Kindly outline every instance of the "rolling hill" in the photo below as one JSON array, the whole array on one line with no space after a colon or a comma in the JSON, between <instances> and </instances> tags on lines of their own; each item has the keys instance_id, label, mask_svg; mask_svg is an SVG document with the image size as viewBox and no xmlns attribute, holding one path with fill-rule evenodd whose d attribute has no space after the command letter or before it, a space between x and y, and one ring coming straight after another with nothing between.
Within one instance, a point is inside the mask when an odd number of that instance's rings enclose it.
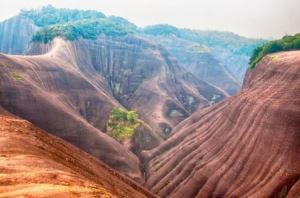
<instances>
[{"instance_id":1,"label":"rolling hill","mask_svg":"<svg viewBox=\"0 0 300 198\"><path fill-rule=\"evenodd\" d=\"M32 122L45 130L70 142L107 163L112 167L138 180L143 179L139 167L139 160L127 149L105 133L109 115L112 109L122 105L131 109L137 109L141 117L148 125L147 135L138 135L133 142L143 146L131 146L140 150L146 147L150 149L158 145L162 140L168 136L174 126L188 116L191 112L204 107L228 97L227 93L213 86L199 80L194 80L194 77L183 70L169 57L167 52L158 46L134 37L124 37L114 38L103 36L95 40L88 40L68 41L58 38L49 44L34 43L28 51L31 55L26 56L6 55L0 55L0 77L1 81L0 90L0 104L10 112Z\"/></svg>"},{"instance_id":2,"label":"rolling hill","mask_svg":"<svg viewBox=\"0 0 300 198\"><path fill-rule=\"evenodd\" d=\"M300 161L300 110L299 105L300 81L300 51L283 52L266 56L253 70L248 70L241 93L224 102L196 113L178 125L169 139L158 147L152 150L143 152L145 160L148 165L147 171L146 186L154 192L163 197L277 197L299 197Z\"/></svg>"},{"instance_id":3,"label":"rolling hill","mask_svg":"<svg viewBox=\"0 0 300 198\"><path fill-rule=\"evenodd\" d=\"M120 197L134 197L138 198L145 197L157 197L127 178L123 176L100 161L68 143L36 127L29 122L13 116L1 109L0 112L0 159L1 170L0 181L1 185L0 190L0 197L101 197L105 198Z\"/></svg>"}]
</instances>

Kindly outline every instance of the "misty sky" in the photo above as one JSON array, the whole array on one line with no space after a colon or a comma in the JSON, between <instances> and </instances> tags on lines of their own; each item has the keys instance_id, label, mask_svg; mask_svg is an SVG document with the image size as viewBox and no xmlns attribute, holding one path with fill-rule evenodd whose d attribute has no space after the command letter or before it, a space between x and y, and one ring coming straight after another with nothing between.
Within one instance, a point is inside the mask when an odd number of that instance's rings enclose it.
<instances>
[{"instance_id":1,"label":"misty sky","mask_svg":"<svg viewBox=\"0 0 300 198\"><path fill-rule=\"evenodd\" d=\"M23 0L0 0L0 21L17 14L20 9L25 8L36 8L41 6L50 4L56 7L87 9L93 9L98 10L107 15L114 15L121 16L140 26L150 25L160 23L166 23L174 25L178 27L184 27L193 29L210 30L222 30L235 32L241 35L250 37L277 38L287 34L292 34L300 32L300 0Z\"/></svg>"}]
</instances>

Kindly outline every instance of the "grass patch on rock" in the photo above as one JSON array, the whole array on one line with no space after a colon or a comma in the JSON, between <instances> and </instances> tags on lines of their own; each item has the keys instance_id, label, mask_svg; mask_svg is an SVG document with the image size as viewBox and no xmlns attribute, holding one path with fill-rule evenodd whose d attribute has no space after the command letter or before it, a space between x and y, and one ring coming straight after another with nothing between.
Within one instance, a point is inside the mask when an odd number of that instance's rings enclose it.
<instances>
[{"instance_id":1,"label":"grass patch on rock","mask_svg":"<svg viewBox=\"0 0 300 198\"><path fill-rule=\"evenodd\" d=\"M118 141L122 141L132 137L134 134L136 129L140 126L141 122L138 117L138 113L135 111L128 111L122 108L117 107L119 108L114 108L111 112L108 123L108 134Z\"/></svg>"},{"instance_id":2,"label":"grass patch on rock","mask_svg":"<svg viewBox=\"0 0 300 198\"><path fill-rule=\"evenodd\" d=\"M16 81L22 81L23 79L23 77L21 76L22 75L17 72L11 72L10 74L10 78L11 77Z\"/></svg>"}]
</instances>

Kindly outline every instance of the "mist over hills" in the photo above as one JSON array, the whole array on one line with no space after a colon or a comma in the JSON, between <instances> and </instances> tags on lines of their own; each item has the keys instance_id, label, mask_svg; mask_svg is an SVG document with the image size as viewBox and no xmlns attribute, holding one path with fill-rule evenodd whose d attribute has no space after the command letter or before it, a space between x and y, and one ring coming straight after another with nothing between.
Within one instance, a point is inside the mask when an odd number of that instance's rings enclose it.
<instances>
[{"instance_id":1,"label":"mist over hills","mask_svg":"<svg viewBox=\"0 0 300 198\"><path fill-rule=\"evenodd\" d=\"M110 16L106 16L101 12L89 10L85 11L68 9L57 9L49 5L37 10L22 10L18 16L7 20L1 23L0 28L0 32L1 38L7 38L1 42L0 50L5 53L18 54L24 53L28 46L31 40L34 41L47 42L58 36L73 40L81 38L86 39L95 39L98 35L103 34L110 36L124 36L130 34L137 34L143 37L154 37L150 41L157 41L166 47L172 47L163 41L173 37L178 41L179 45L181 40L188 42L182 46L189 53L193 53L193 56L200 56L209 54L228 70L240 84L246 71L249 59L253 50L264 42L264 40L251 39L245 38L229 32L207 31L193 30L177 28L169 25L155 25L144 28L140 28L122 17ZM14 45L8 45L13 39L6 36L13 35L14 30L10 29L11 26L17 28L16 34L22 32L22 41ZM189 66L194 64L198 68L203 68L203 64L187 62L182 61L183 55L179 57L178 53L172 53L178 60L181 64ZM23 24L29 23L21 27L17 27L21 20ZM13 31L9 34L7 31Z\"/></svg>"}]
</instances>

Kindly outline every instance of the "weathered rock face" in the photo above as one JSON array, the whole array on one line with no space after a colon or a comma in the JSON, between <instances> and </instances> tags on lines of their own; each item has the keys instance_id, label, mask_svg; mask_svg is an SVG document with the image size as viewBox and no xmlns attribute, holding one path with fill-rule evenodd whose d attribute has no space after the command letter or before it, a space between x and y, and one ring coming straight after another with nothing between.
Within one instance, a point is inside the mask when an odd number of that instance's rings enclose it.
<instances>
[{"instance_id":1,"label":"weathered rock face","mask_svg":"<svg viewBox=\"0 0 300 198\"><path fill-rule=\"evenodd\" d=\"M171 131L174 126L188 116L193 111L224 99L228 94L204 82L196 80L192 75L188 74L177 65L163 48L140 39L133 37L112 38L103 36L96 40L81 40L74 42L70 42L58 39L47 45L34 43L28 51L31 56L0 56L0 105L10 112L28 120L51 133L68 141L102 160L114 168L136 179L141 179L138 159L127 149L105 134L107 120L112 109L121 105L138 111L147 125L148 133L140 132L133 138L132 145L133 150L137 153L141 150L153 148L159 144Z\"/></svg>"},{"instance_id":2,"label":"weathered rock face","mask_svg":"<svg viewBox=\"0 0 300 198\"><path fill-rule=\"evenodd\" d=\"M211 37L214 37L218 38L217 40L210 38L209 33L204 33L203 37L204 41L199 40L199 42L192 42L187 39L170 36L152 37L141 32L137 33L140 37L147 38L154 42L160 43L167 48L171 55L175 57L179 63L179 65L195 75L198 78L224 90L228 93L232 95L236 94L240 90L240 86L246 70L249 57L243 53L233 52L225 47L222 39L219 38L224 33L210 32L217 35ZM32 37L38 28L32 20L21 14L0 23L0 52L11 54L22 54L26 52ZM241 48L241 44L238 43L245 43L245 49L249 48L248 52L256 45L255 42L248 39L232 35L228 33L229 40L238 48ZM208 39L207 43L212 43L212 46L207 47L198 43L203 43ZM119 91L118 83L112 86L114 86L115 91ZM130 89L135 89L135 85L130 83ZM142 77L137 77L137 79L133 79L130 81L137 81ZM96 56L103 57L105 54ZM231 42L227 42L228 46Z\"/></svg>"},{"instance_id":3,"label":"weathered rock face","mask_svg":"<svg viewBox=\"0 0 300 198\"><path fill-rule=\"evenodd\" d=\"M118 100L125 107L138 110L143 120L157 133L162 137L167 137L173 127L196 110L222 100L228 96L227 93L213 86L198 80L179 66L162 47L139 38L133 37L112 38L101 36L96 41L90 40L82 40L66 44L71 52L73 58L67 61L74 63L87 78L93 78L95 73L100 77L112 96ZM47 51L47 49L40 49L39 45L31 48L39 51Z\"/></svg>"},{"instance_id":4,"label":"weathered rock face","mask_svg":"<svg viewBox=\"0 0 300 198\"><path fill-rule=\"evenodd\" d=\"M248 55L236 53L229 52L229 49L228 51L221 48L219 48L215 47L213 50L212 55L221 61L228 69L235 77L239 83L240 84L242 83L249 65L249 61L251 54L251 53ZM254 46L258 46L262 45L263 42L261 41ZM256 48L257 47L251 47L251 49L248 49L250 52Z\"/></svg>"},{"instance_id":5,"label":"weathered rock face","mask_svg":"<svg viewBox=\"0 0 300 198\"><path fill-rule=\"evenodd\" d=\"M254 197L298 197L300 190L299 186L300 172L300 96L300 51L272 54L273 58L265 57L261 63L253 70L249 70L244 81L244 86L241 93L227 101L194 114L177 126L169 139L154 150L143 153L148 166L146 186L154 192L163 197Z\"/></svg>"},{"instance_id":6,"label":"weathered rock face","mask_svg":"<svg viewBox=\"0 0 300 198\"><path fill-rule=\"evenodd\" d=\"M18 15L18 16L13 17L0 23L0 52L4 53L13 54L22 54L28 47L31 40L32 35L38 30L38 27L34 25L32 21L22 16Z\"/></svg>"},{"instance_id":7,"label":"weathered rock face","mask_svg":"<svg viewBox=\"0 0 300 198\"><path fill-rule=\"evenodd\" d=\"M1 171L0 180L1 182L0 193L2 197L134 197L138 198L145 197L156 197L137 184L108 167L107 165L68 143L43 131L27 121L14 117L3 115L3 112L0 108L0 132L1 136L0 143L0 159Z\"/></svg>"},{"instance_id":8,"label":"weathered rock face","mask_svg":"<svg viewBox=\"0 0 300 198\"><path fill-rule=\"evenodd\" d=\"M190 58L188 62L182 63L185 68L192 73L198 78L206 81L224 90L230 94L231 95L235 95L240 90L241 86L239 83L226 67L220 64L220 62L213 57L210 53L200 53L196 54L192 54L185 56Z\"/></svg>"},{"instance_id":9,"label":"weathered rock face","mask_svg":"<svg viewBox=\"0 0 300 198\"><path fill-rule=\"evenodd\" d=\"M172 56L176 57L180 65L188 71L195 75L199 79L205 81L228 92L230 95L234 95L239 91L241 87L240 83L231 72L214 57L210 51L210 49L202 45L175 37L176 36L164 36L162 37L149 37L149 39L157 40L169 51Z\"/></svg>"},{"instance_id":10,"label":"weathered rock face","mask_svg":"<svg viewBox=\"0 0 300 198\"><path fill-rule=\"evenodd\" d=\"M113 139L106 135L100 130L105 128L110 110L120 104L107 93L101 81L101 76L97 77L97 73L91 79L81 73L72 60L72 56L66 56L68 52L67 45L60 39L51 52L47 54L38 56L8 56L0 55L0 76L1 82L0 87L0 103L3 108L12 113L28 120L51 133L68 141L96 157L101 159L112 167L136 179L141 179L138 159L129 151Z\"/></svg>"}]
</instances>

